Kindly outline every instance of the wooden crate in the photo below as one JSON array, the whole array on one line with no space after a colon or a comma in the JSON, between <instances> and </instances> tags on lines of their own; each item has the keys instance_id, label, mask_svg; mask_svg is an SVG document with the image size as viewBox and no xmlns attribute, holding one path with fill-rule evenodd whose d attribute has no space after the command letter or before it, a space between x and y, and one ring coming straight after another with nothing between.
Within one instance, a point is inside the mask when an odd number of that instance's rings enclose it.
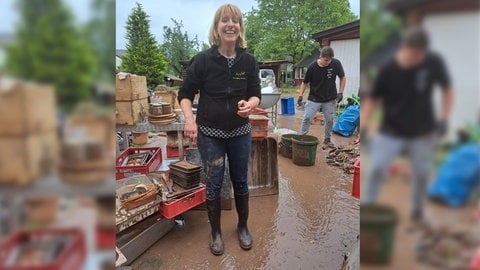
<instances>
[{"instance_id":1,"label":"wooden crate","mask_svg":"<svg viewBox=\"0 0 480 270\"><path fill-rule=\"evenodd\" d=\"M116 124L123 125L134 125L141 122L141 113L147 114L149 107L148 100L146 97L145 99L130 101L116 101Z\"/></svg>"},{"instance_id":2,"label":"wooden crate","mask_svg":"<svg viewBox=\"0 0 480 270\"><path fill-rule=\"evenodd\" d=\"M116 101L127 101L143 99L148 97L147 88L147 82L145 76L140 76L132 74L116 74ZM124 75L125 77L121 79Z\"/></svg>"},{"instance_id":3,"label":"wooden crate","mask_svg":"<svg viewBox=\"0 0 480 270\"><path fill-rule=\"evenodd\" d=\"M40 85L23 82L14 82L12 86L0 85L0 137L9 136L22 136L28 134L48 131L53 129L57 126L55 93L52 87L45 85Z\"/></svg>"},{"instance_id":4,"label":"wooden crate","mask_svg":"<svg viewBox=\"0 0 480 270\"><path fill-rule=\"evenodd\" d=\"M161 91L154 91L152 94L152 96L160 97L162 98L162 102L167 102L171 104L172 105L172 109L178 109L181 107L180 106L177 99L178 95L178 90L163 90Z\"/></svg>"},{"instance_id":5,"label":"wooden crate","mask_svg":"<svg viewBox=\"0 0 480 270\"><path fill-rule=\"evenodd\" d=\"M57 168L59 160L59 143L56 129L51 131L19 137L0 137L0 147L1 151L0 160L0 184L27 184L32 182L37 178L44 175L53 169Z\"/></svg>"},{"instance_id":6,"label":"wooden crate","mask_svg":"<svg viewBox=\"0 0 480 270\"><path fill-rule=\"evenodd\" d=\"M98 140L104 144L107 148L107 151L115 156L116 141L115 130L115 121L113 115L99 115L93 114L89 115L85 115L73 115L69 117L66 122L66 128L83 127L87 136Z\"/></svg>"}]
</instances>

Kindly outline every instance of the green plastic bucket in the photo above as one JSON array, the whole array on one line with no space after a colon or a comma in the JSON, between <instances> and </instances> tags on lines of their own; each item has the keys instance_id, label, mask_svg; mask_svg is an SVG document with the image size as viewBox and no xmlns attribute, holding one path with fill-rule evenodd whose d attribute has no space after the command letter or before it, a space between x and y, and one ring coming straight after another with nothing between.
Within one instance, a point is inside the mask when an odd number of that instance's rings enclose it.
<instances>
[{"instance_id":1,"label":"green plastic bucket","mask_svg":"<svg viewBox=\"0 0 480 270\"><path fill-rule=\"evenodd\" d=\"M376 205L362 205L360 208L360 259L361 263L380 265L381 264L386 264L390 261L394 243L395 228L398 220L396 211L392 208L386 206Z\"/></svg>"},{"instance_id":2,"label":"green plastic bucket","mask_svg":"<svg viewBox=\"0 0 480 270\"><path fill-rule=\"evenodd\" d=\"M317 146L319 142L317 138L313 136L307 135L292 135L292 155L293 163L297 165L304 166L314 166L316 157Z\"/></svg>"},{"instance_id":3,"label":"green plastic bucket","mask_svg":"<svg viewBox=\"0 0 480 270\"><path fill-rule=\"evenodd\" d=\"M292 158L292 138L294 134L284 134L281 136L281 140L279 146L279 153L283 156L287 158Z\"/></svg>"}]
</instances>

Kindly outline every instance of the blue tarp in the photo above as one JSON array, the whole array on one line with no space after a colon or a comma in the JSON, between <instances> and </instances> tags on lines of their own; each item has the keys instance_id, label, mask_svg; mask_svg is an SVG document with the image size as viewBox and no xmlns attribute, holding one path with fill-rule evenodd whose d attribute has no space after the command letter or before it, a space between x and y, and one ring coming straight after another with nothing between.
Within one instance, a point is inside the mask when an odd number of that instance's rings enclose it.
<instances>
[{"instance_id":1,"label":"blue tarp","mask_svg":"<svg viewBox=\"0 0 480 270\"><path fill-rule=\"evenodd\" d=\"M333 129L334 132L346 137L350 136L354 133L355 129L359 124L360 120L360 106L358 105L351 105L345 109L334 126Z\"/></svg>"},{"instance_id":2,"label":"blue tarp","mask_svg":"<svg viewBox=\"0 0 480 270\"><path fill-rule=\"evenodd\" d=\"M440 169L436 179L429 188L428 195L430 198L438 200L452 207L458 207L464 205L468 200L471 192L480 182L480 144L476 143L469 143L458 148L452 152Z\"/></svg>"}]
</instances>

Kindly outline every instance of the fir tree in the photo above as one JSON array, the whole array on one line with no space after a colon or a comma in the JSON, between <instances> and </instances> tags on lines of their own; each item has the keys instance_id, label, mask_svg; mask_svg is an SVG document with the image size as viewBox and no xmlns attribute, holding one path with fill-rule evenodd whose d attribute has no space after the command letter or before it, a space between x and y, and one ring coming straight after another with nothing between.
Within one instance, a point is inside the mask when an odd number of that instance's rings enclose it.
<instances>
[{"instance_id":1,"label":"fir tree","mask_svg":"<svg viewBox=\"0 0 480 270\"><path fill-rule=\"evenodd\" d=\"M6 67L7 73L18 78L51 84L55 86L58 99L62 106L69 107L81 101L88 100L91 96L91 89L93 78L93 68L96 64L96 60L92 53L92 48L86 37L75 27L72 14L60 0L38 0L34 1L17 1L17 7L20 12L20 22L16 29L15 36L15 43L6 48Z\"/></svg>"},{"instance_id":2,"label":"fir tree","mask_svg":"<svg viewBox=\"0 0 480 270\"><path fill-rule=\"evenodd\" d=\"M150 21L148 16L143 9L142 5L137 2L135 7L129 16L126 25L126 39L127 37L126 53L122 58L121 70L126 72L146 76L148 87L152 89L157 85L164 82L164 74L168 63L161 51L161 49L154 37L150 32Z\"/></svg>"}]
</instances>

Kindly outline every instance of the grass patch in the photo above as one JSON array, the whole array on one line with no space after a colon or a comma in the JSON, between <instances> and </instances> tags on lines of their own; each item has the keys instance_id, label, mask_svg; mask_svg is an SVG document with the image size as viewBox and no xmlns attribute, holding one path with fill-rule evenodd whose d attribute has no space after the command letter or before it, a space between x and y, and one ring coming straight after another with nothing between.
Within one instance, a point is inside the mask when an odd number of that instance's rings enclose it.
<instances>
[{"instance_id":1,"label":"grass patch","mask_svg":"<svg viewBox=\"0 0 480 270\"><path fill-rule=\"evenodd\" d=\"M299 90L299 87L289 86L286 85L281 87L282 93L283 94L297 94L297 90Z\"/></svg>"}]
</instances>

